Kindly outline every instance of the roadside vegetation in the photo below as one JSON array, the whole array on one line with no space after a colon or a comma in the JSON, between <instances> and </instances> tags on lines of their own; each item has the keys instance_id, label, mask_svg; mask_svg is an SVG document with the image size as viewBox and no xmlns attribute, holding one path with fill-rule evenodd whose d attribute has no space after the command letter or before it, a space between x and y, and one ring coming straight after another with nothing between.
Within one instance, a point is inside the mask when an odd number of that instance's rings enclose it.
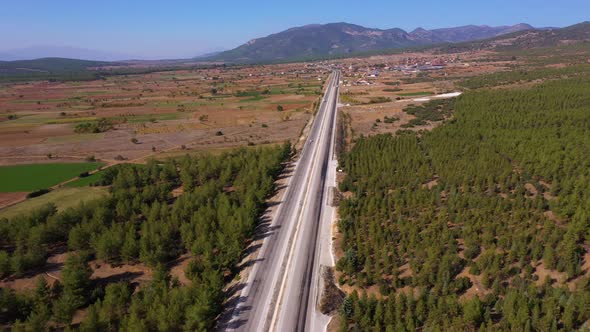
<instances>
[{"instance_id":1,"label":"roadside vegetation","mask_svg":"<svg viewBox=\"0 0 590 332\"><path fill-rule=\"evenodd\" d=\"M340 310L341 330L362 331L466 330L505 331L570 331L578 329L590 318L589 223L590 182L588 176L590 148L589 75L577 75L573 78L551 81L527 88L470 92L455 100L453 118L431 132L415 133L402 130L397 136L383 135L359 139L351 151L343 156L341 163L346 175L339 187L348 197L341 202L339 224L341 257L337 263L337 281L349 293ZM415 111L424 112L430 108L426 106Z\"/></svg>"}]
</instances>

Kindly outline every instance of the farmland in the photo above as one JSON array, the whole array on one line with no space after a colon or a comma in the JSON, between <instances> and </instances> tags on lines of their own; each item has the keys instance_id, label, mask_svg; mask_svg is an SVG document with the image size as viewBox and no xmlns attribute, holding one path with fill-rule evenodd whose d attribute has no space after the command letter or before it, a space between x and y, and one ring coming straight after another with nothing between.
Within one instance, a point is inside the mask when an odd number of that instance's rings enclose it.
<instances>
[{"instance_id":1,"label":"farmland","mask_svg":"<svg viewBox=\"0 0 590 332\"><path fill-rule=\"evenodd\" d=\"M0 85L0 163L6 165L48 161L46 155L51 154L54 161L66 161L83 160L91 155L107 163L123 160L139 160L165 152L176 151L184 153L196 150L276 143L295 142L313 112L325 78L326 70L303 64L246 67L215 67L112 76L99 80L68 82L49 82L39 81Z\"/></svg>"},{"instance_id":2,"label":"farmland","mask_svg":"<svg viewBox=\"0 0 590 332\"><path fill-rule=\"evenodd\" d=\"M90 162L88 163L63 163L35 164L11 166L4 166L0 167L0 192L17 192L30 191L52 187L57 184L77 176L82 173L94 170L103 164L96 162Z\"/></svg>"},{"instance_id":3,"label":"farmland","mask_svg":"<svg viewBox=\"0 0 590 332\"><path fill-rule=\"evenodd\" d=\"M83 202L90 202L94 200L106 197L108 194L107 188L97 187L91 188L63 188L57 189L40 197L36 197L18 204L0 210L0 219L5 218L10 219L16 216L29 213L31 211L37 210L47 204L55 204L58 211L62 211L68 208L74 207Z\"/></svg>"},{"instance_id":4,"label":"farmland","mask_svg":"<svg viewBox=\"0 0 590 332\"><path fill-rule=\"evenodd\" d=\"M315 111L327 70L308 63L246 67L211 66L202 68L181 68L158 71L152 68L136 75L131 67L128 75L113 75L94 80L72 81L37 81L0 84L0 165L1 186L0 207L22 200L28 192L49 187L77 176L83 172L97 168L99 164L82 166L84 160L96 160L108 166L124 162L144 163L151 158L162 158L219 151L227 151L236 147L273 146L287 142L297 144L304 128ZM74 181L69 187L85 186L91 183L96 175ZM58 166L54 163L71 164Z\"/></svg>"}]
</instances>

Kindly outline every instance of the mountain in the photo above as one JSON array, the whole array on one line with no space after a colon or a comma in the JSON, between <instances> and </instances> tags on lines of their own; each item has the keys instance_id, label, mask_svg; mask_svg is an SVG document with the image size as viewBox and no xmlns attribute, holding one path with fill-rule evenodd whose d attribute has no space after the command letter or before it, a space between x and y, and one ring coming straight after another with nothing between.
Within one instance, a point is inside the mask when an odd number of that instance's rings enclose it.
<instances>
[{"instance_id":1,"label":"mountain","mask_svg":"<svg viewBox=\"0 0 590 332\"><path fill-rule=\"evenodd\" d=\"M585 22L562 28L546 28L531 30L519 31L487 39L463 43L446 45L443 49L447 52L461 52L469 50L484 49L496 50L507 49L529 49L543 47L549 47L582 42L590 42L590 22Z\"/></svg>"},{"instance_id":2,"label":"mountain","mask_svg":"<svg viewBox=\"0 0 590 332\"><path fill-rule=\"evenodd\" d=\"M98 67L108 65L113 65L113 63L107 62L72 59L60 58L40 58L42 59L28 60L6 61L0 61L0 72L13 72L21 70L26 71L51 72L78 71L87 69L91 67Z\"/></svg>"},{"instance_id":3,"label":"mountain","mask_svg":"<svg viewBox=\"0 0 590 332\"><path fill-rule=\"evenodd\" d=\"M81 48L62 46L33 46L24 48L2 51L0 54L0 60L4 61L29 60L43 58L59 58L80 59L96 61L116 61L137 58L131 55L112 53Z\"/></svg>"},{"instance_id":4,"label":"mountain","mask_svg":"<svg viewBox=\"0 0 590 332\"><path fill-rule=\"evenodd\" d=\"M217 51L213 51L198 55L193 57L193 59L197 59L208 58L216 56L225 50L219 50Z\"/></svg>"},{"instance_id":5,"label":"mountain","mask_svg":"<svg viewBox=\"0 0 590 332\"><path fill-rule=\"evenodd\" d=\"M452 28L428 30L419 28L409 33L401 29L397 28L382 30L346 23L331 23L322 25L316 24L293 28L262 38L252 40L232 50L222 52L207 59L212 60L232 62L260 62L321 57L404 47L426 45L449 42L454 43L494 37L517 31L535 29L527 24L520 24L512 26L493 27L472 25Z\"/></svg>"},{"instance_id":6,"label":"mountain","mask_svg":"<svg viewBox=\"0 0 590 332\"><path fill-rule=\"evenodd\" d=\"M521 23L513 26L508 26L492 27L484 25L480 26L471 25L459 27L451 28L435 29L430 31L432 38L423 41L427 43L446 42L454 43L488 38L525 30L535 30L531 25Z\"/></svg>"}]
</instances>

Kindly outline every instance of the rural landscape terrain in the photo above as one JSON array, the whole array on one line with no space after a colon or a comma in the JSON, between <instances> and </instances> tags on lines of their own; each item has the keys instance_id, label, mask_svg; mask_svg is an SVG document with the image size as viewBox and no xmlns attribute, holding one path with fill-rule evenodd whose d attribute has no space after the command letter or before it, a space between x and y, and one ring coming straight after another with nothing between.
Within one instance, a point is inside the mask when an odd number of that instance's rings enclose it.
<instances>
[{"instance_id":1,"label":"rural landscape terrain","mask_svg":"<svg viewBox=\"0 0 590 332\"><path fill-rule=\"evenodd\" d=\"M562 28L535 28L527 24L500 27L474 26L429 30L373 29L345 23L303 26L253 40L234 49L194 59L146 61L101 61L54 58L0 62L0 323L2 330L27 331L487 331L569 331L590 329L590 22Z\"/></svg>"}]
</instances>

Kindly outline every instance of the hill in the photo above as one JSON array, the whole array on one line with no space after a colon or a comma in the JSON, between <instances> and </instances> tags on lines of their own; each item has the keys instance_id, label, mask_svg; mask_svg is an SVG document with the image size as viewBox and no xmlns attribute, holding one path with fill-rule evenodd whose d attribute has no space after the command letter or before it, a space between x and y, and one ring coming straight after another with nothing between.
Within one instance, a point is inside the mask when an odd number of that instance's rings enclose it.
<instances>
[{"instance_id":1,"label":"hill","mask_svg":"<svg viewBox=\"0 0 590 332\"><path fill-rule=\"evenodd\" d=\"M0 61L0 73L4 73L8 72L13 73L24 71L56 72L73 71L77 71L86 69L92 67L97 67L112 64L108 62L84 60L60 58L39 58L41 59L29 60L5 61Z\"/></svg>"},{"instance_id":2,"label":"hill","mask_svg":"<svg viewBox=\"0 0 590 332\"><path fill-rule=\"evenodd\" d=\"M61 58L80 59L96 61L118 61L126 59L134 59L138 57L128 54L122 54L89 49L65 46L50 46L38 45L24 48L13 49L0 51L0 60L5 61L28 60L51 57L52 58Z\"/></svg>"},{"instance_id":3,"label":"hill","mask_svg":"<svg viewBox=\"0 0 590 332\"><path fill-rule=\"evenodd\" d=\"M529 49L545 47L550 47L582 42L590 42L590 22L585 22L562 28L551 28L532 30L520 31L483 40L447 45L440 50L448 51L454 51L459 52L468 50L483 49L500 50L523 49Z\"/></svg>"},{"instance_id":4,"label":"hill","mask_svg":"<svg viewBox=\"0 0 590 332\"><path fill-rule=\"evenodd\" d=\"M452 28L428 30L419 28L409 33L398 28L384 30L369 28L357 25L345 23L332 23L323 25L308 25L289 29L285 31L250 41L234 49L216 55L207 59L212 60L231 62L263 62L322 57L387 49L428 45L447 42L454 43L488 38L525 30L533 30L534 28L527 24L520 24L513 26L492 27L472 25Z\"/></svg>"},{"instance_id":5,"label":"hill","mask_svg":"<svg viewBox=\"0 0 590 332\"><path fill-rule=\"evenodd\" d=\"M92 79L97 77L98 73L90 68L92 68L115 64L108 62L83 60L59 58L40 58L42 59L30 60L6 61L0 61L0 81L15 81L35 79L61 79L68 78L84 80L85 79Z\"/></svg>"}]
</instances>

